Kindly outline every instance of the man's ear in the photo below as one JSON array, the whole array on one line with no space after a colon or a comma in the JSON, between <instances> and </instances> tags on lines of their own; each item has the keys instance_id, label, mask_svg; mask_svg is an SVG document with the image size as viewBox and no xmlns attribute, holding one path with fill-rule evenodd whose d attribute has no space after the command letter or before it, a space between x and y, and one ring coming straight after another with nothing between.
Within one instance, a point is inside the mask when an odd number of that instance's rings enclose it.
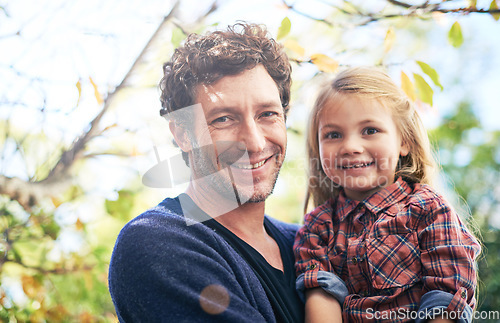
<instances>
[{"instance_id":1,"label":"man's ear","mask_svg":"<svg viewBox=\"0 0 500 323\"><path fill-rule=\"evenodd\" d=\"M176 124L175 122L171 121L169 123L169 127L175 141L182 151L187 152L191 150L192 150L191 144L190 140L185 128Z\"/></svg>"}]
</instances>

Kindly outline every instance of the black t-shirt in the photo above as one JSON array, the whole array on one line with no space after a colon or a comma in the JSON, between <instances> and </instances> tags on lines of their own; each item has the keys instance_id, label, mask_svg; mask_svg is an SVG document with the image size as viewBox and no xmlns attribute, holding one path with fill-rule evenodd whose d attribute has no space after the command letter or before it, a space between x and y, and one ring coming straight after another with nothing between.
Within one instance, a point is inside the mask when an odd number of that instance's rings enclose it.
<instances>
[{"instance_id":1,"label":"black t-shirt","mask_svg":"<svg viewBox=\"0 0 500 323\"><path fill-rule=\"evenodd\" d=\"M183 201L184 214L188 213L195 218L204 220L202 223L211 228L228 242L242 257L251 266L262 285L273 309L278 323L304 322L304 306L297 293L295 286L294 258L292 249L287 244L285 238L272 222L266 218L264 220L264 226L268 234L275 240L279 247L283 264L284 272L272 267L261 254L214 219L212 219L203 211L185 194L178 197Z\"/></svg>"}]
</instances>

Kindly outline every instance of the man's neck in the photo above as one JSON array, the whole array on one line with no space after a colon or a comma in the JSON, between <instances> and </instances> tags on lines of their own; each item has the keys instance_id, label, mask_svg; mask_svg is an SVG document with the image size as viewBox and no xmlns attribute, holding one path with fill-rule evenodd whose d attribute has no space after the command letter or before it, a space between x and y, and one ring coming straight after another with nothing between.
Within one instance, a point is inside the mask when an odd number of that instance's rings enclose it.
<instances>
[{"instance_id":1,"label":"man's neck","mask_svg":"<svg viewBox=\"0 0 500 323\"><path fill-rule=\"evenodd\" d=\"M186 192L197 206L231 232L251 246L261 254L272 267L283 271L283 265L279 248L276 242L267 232L264 226L264 220L265 202L253 203L246 203L241 205L233 204L235 203L216 194L208 195L199 194L191 187Z\"/></svg>"},{"instance_id":2,"label":"man's neck","mask_svg":"<svg viewBox=\"0 0 500 323\"><path fill-rule=\"evenodd\" d=\"M189 186L186 192L197 206L211 217L242 239L246 240L242 237L258 234L262 235L265 231L264 226L264 220L265 202L239 204L233 199L229 199L214 192L211 194L202 194L199 190L195 190L192 186Z\"/></svg>"}]
</instances>

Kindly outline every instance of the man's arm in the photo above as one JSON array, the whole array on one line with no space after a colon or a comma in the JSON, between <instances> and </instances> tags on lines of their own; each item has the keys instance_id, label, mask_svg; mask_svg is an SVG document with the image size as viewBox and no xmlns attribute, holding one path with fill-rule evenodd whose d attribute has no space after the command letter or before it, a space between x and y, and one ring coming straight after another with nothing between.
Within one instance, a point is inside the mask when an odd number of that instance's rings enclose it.
<instances>
[{"instance_id":1,"label":"man's arm","mask_svg":"<svg viewBox=\"0 0 500 323\"><path fill-rule=\"evenodd\" d=\"M208 228L200 224L187 227L184 221L159 220L164 214L153 215L149 214L127 225L122 231L117 241L110 266L109 280L111 294L121 322L218 322L222 321L241 322L274 322L274 316L264 291L256 277L247 275L251 270L228 245L217 239Z\"/></svg>"}]
</instances>

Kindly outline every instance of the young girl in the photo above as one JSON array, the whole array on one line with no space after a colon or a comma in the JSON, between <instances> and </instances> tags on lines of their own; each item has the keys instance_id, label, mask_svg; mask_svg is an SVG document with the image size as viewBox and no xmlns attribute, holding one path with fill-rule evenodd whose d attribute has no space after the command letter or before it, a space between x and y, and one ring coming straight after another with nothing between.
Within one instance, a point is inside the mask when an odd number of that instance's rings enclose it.
<instances>
[{"instance_id":1,"label":"young girl","mask_svg":"<svg viewBox=\"0 0 500 323\"><path fill-rule=\"evenodd\" d=\"M470 322L475 304L476 272L475 261L480 251L480 245L448 203L430 186L435 166L426 132L412 103L388 75L378 69L359 67L345 70L323 88L312 111L307 141L310 175L306 206L311 199L316 209L305 216L304 226L298 231L294 248L296 257L297 287L306 293L306 321L333 321L356 322L376 321L395 322L436 320Z\"/></svg>"}]
</instances>

